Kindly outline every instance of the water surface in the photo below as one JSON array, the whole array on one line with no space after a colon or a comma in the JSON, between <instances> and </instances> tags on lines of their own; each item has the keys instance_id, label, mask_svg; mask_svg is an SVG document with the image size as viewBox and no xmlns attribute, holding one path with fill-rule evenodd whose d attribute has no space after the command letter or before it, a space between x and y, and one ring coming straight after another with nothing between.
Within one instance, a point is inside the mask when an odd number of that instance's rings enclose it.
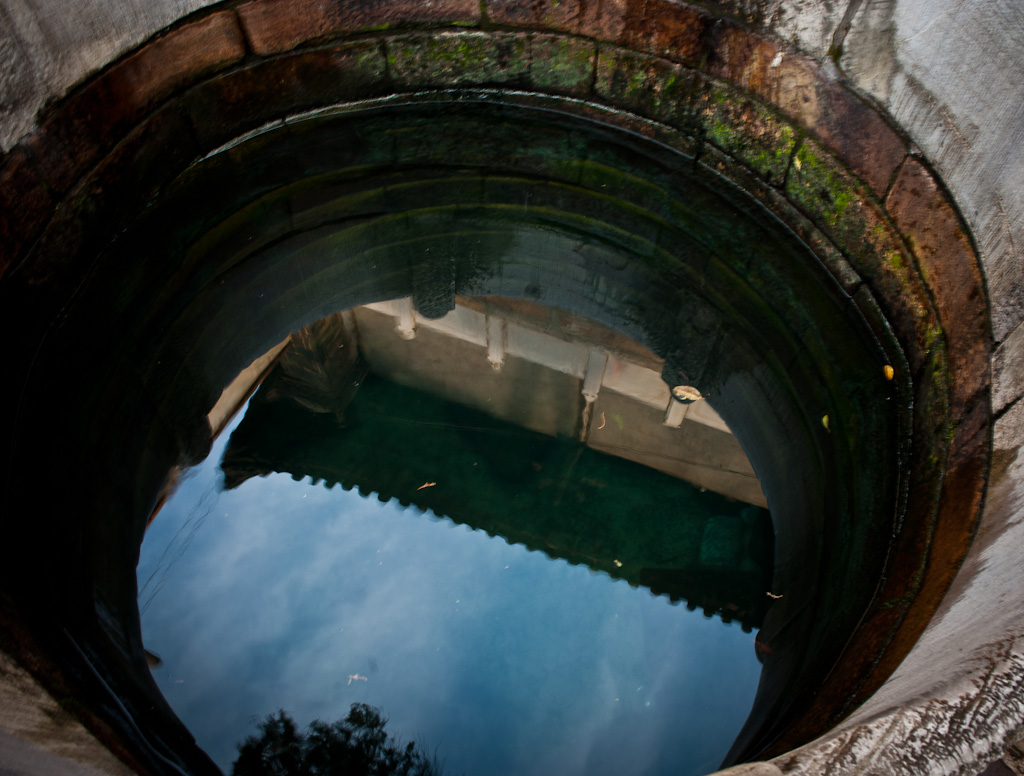
<instances>
[{"instance_id":1,"label":"water surface","mask_svg":"<svg viewBox=\"0 0 1024 776\"><path fill-rule=\"evenodd\" d=\"M388 732L438 757L448 774L701 774L717 769L750 710L760 673L748 614L745 627L690 609L677 600L732 601L738 588L716 593L707 583L744 573L737 547L752 540L723 528L761 511L567 439L555 439L360 372L343 414L309 412L295 403L269 400L284 382L270 380L216 442L208 460L188 473L148 530L138 570L144 642L164 660L153 672L164 695L204 748L226 772L256 720L283 708L299 725L342 718L356 701L378 707L389 719ZM305 467L344 469L338 453L360 443L393 487L403 472L423 481L423 490L405 487L402 502L472 504L474 493L444 496L444 489L480 487L477 500L505 493L505 500L450 519L363 489L328 488L302 476ZM273 420L271 451L292 462L291 474L237 477L238 461L254 461L254 432ZM662 551L659 581L684 580L675 601L636 582L652 576L629 566ZM425 464L443 472L458 461L466 472L437 483L415 473ZM373 435L389 421L406 430L414 417L424 424L415 437ZM443 432L439 447L410 449L407 439ZM517 513L516 488L540 492L550 509L531 496ZM236 475L226 490L221 466L226 450ZM489 481L479 478L486 466L496 473ZM587 535L586 520L603 523ZM677 545L656 539L675 534ZM735 555L732 570L722 556Z\"/></svg>"}]
</instances>

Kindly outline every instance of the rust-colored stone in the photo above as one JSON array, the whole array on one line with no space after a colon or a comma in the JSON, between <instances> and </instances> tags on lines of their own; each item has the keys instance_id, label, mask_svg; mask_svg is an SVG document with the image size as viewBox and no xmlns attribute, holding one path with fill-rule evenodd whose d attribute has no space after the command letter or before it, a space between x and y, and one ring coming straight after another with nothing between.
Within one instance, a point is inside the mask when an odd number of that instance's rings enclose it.
<instances>
[{"instance_id":1,"label":"rust-colored stone","mask_svg":"<svg viewBox=\"0 0 1024 776\"><path fill-rule=\"evenodd\" d=\"M798 53L784 48L731 22L717 21L711 32L706 69L713 75L733 82L774 105L820 139L834 155L851 168L870 188L876 196L883 197L892 175L907 153L904 143L875 110L842 85L829 79L817 63Z\"/></svg>"},{"instance_id":2,"label":"rust-colored stone","mask_svg":"<svg viewBox=\"0 0 1024 776\"><path fill-rule=\"evenodd\" d=\"M230 12L217 12L171 32L151 42L113 67L103 76L107 83L106 91L110 98L127 104L138 115L182 86L189 84L240 60L245 56L245 45L235 14Z\"/></svg>"},{"instance_id":3,"label":"rust-colored stone","mask_svg":"<svg viewBox=\"0 0 1024 776\"><path fill-rule=\"evenodd\" d=\"M954 413L957 418L989 382L989 358L992 347L988 326L988 313L981 269L966 232L950 202L934 178L919 161L909 158L900 171L886 202L887 208L899 231L914 253L922 273L933 295L946 336L954 378Z\"/></svg>"},{"instance_id":4,"label":"rust-colored stone","mask_svg":"<svg viewBox=\"0 0 1024 776\"><path fill-rule=\"evenodd\" d=\"M972 459L979 450L988 450L990 430L993 423L991 399L989 395L985 395L969 408L957 425L949 451L950 467L955 467L968 460Z\"/></svg>"},{"instance_id":5,"label":"rust-colored stone","mask_svg":"<svg viewBox=\"0 0 1024 776\"><path fill-rule=\"evenodd\" d=\"M414 24L477 24L480 18L480 0L436 0L428 3L421 0L251 0L239 6L237 10L251 47L258 54L278 53L289 50L305 42L366 29L385 29Z\"/></svg>"},{"instance_id":6,"label":"rust-colored stone","mask_svg":"<svg viewBox=\"0 0 1024 776\"><path fill-rule=\"evenodd\" d=\"M37 157L43 175L57 193L65 192L112 147L158 102L176 90L244 57L244 45L233 13L220 12L187 25L151 42L89 83L65 101L43 121L40 130L28 143Z\"/></svg>"},{"instance_id":7,"label":"rust-colored stone","mask_svg":"<svg viewBox=\"0 0 1024 776\"><path fill-rule=\"evenodd\" d=\"M530 3L519 0L487 0L487 17L492 24L557 31L590 37L605 41L617 41L622 34L627 13L627 0L604 0L598 3L591 0L536 0Z\"/></svg>"},{"instance_id":8,"label":"rust-colored stone","mask_svg":"<svg viewBox=\"0 0 1024 776\"><path fill-rule=\"evenodd\" d=\"M623 45L695 67L704 58L707 42L707 33L712 24L711 18L696 9L668 0L631 0L626 17L626 23L620 41Z\"/></svg>"},{"instance_id":9,"label":"rust-colored stone","mask_svg":"<svg viewBox=\"0 0 1024 776\"><path fill-rule=\"evenodd\" d=\"M817 88L817 109L812 116L797 112L793 115L826 143L834 153L868 184L877 197L884 197L892 175L906 156L907 148L903 141L889 126L877 111L840 84L830 80L819 69Z\"/></svg>"},{"instance_id":10,"label":"rust-colored stone","mask_svg":"<svg viewBox=\"0 0 1024 776\"><path fill-rule=\"evenodd\" d=\"M8 155L0 169L0 279L15 265L18 258L43 227L51 214L54 204L47 187L23 149L17 148Z\"/></svg>"},{"instance_id":11,"label":"rust-colored stone","mask_svg":"<svg viewBox=\"0 0 1024 776\"><path fill-rule=\"evenodd\" d=\"M362 41L298 52L256 63L251 67L241 69L199 85L182 97L182 106L191 118L202 149L209 150L246 131L293 113L341 101L375 96L385 90L386 70L383 52L378 41Z\"/></svg>"},{"instance_id":12,"label":"rust-colored stone","mask_svg":"<svg viewBox=\"0 0 1024 776\"><path fill-rule=\"evenodd\" d=\"M927 573L908 620L915 631L914 641L924 630L956 575L973 539L983 504L989 459L987 440L988 417L984 417L980 429L970 438L965 440L963 447L951 460L945 476L938 514L930 548Z\"/></svg>"},{"instance_id":13,"label":"rust-colored stone","mask_svg":"<svg viewBox=\"0 0 1024 776\"><path fill-rule=\"evenodd\" d=\"M709 31L707 56L705 68L708 73L736 84L789 113L799 113L801 108L805 111L816 109L816 64L798 54L785 51L772 41L755 35L748 30L732 22L718 20Z\"/></svg>"}]
</instances>

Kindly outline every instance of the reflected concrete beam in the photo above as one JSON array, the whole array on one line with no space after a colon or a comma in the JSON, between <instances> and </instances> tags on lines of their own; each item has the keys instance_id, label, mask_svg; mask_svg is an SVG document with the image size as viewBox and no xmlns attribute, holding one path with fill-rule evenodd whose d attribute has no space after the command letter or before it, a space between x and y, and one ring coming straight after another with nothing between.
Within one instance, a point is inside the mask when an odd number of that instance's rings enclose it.
<instances>
[{"instance_id":1,"label":"reflected concrete beam","mask_svg":"<svg viewBox=\"0 0 1024 776\"><path fill-rule=\"evenodd\" d=\"M549 314L538 306L505 304L500 311L487 310L482 302L459 298L455 309L441 319L418 317L409 297L368 305L355 311L362 351L374 370L404 385L424 387L450 399L553 436L570 434L565 417L579 418L577 438L597 450L640 463L725 496L766 508L767 503L751 465L731 430L705 399L686 405L673 400L661 374L662 359L638 345L627 351L612 332L604 332L595 324L579 325L587 336L575 336L570 328L553 335L545 324ZM511 359L543 368L541 372L531 372L538 383L517 385L516 392L546 393L533 404L548 403L552 410L543 417L533 412L529 421L514 412L505 387L495 377ZM412 342L407 333L414 331L432 335Z\"/></svg>"}]
</instances>

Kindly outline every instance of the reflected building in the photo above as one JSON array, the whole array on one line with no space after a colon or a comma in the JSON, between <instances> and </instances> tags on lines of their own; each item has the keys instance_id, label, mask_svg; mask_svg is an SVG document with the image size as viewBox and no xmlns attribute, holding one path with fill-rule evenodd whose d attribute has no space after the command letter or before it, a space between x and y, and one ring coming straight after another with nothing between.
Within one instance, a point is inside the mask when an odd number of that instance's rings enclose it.
<instances>
[{"instance_id":1,"label":"reflected building","mask_svg":"<svg viewBox=\"0 0 1024 776\"><path fill-rule=\"evenodd\" d=\"M601 571L749 629L759 627L770 603L774 533L758 482L737 440L705 400L687 404L674 400L661 378L662 360L632 340L582 317L531 303L500 298L459 299L455 309L438 320L417 315L410 298L366 306L331 316L293 335L272 364L253 370L265 377L227 447L222 465L228 489L252 477L278 472L399 502L567 561Z\"/></svg>"}]
</instances>

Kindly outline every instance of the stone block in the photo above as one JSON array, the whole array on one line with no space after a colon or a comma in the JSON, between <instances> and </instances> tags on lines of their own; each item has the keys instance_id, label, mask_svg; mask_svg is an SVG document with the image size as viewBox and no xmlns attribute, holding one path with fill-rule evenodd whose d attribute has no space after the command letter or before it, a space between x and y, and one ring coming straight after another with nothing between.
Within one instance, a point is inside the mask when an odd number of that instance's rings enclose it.
<instances>
[{"instance_id":1,"label":"stone block","mask_svg":"<svg viewBox=\"0 0 1024 776\"><path fill-rule=\"evenodd\" d=\"M250 67L233 72L195 87L181 98L182 108L191 118L202 149L207 151L244 132L294 113L342 101L376 96L386 88L386 68L381 45L376 41L361 41L308 50L255 63Z\"/></svg>"},{"instance_id":2,"label":"stone block","mask_svg":"<svg viewBox=\"0 0 1024 776\"><path fill-rule=\"evenodd\" d=\"M977 527L985 494L989 462L987 435L990 419L987 412L989 408L986 401L974 414L978 416L977 422L967 419L957 432L943 484L943 488L930 544L927 569L912 615L921 618L920 630L926 626L931 613L942 600L966 556Z\"/></svg>"},{"instance_id":3,"label":"stone block","mask_svg":"<svg viewBox=\"0 0 1024 776\"><path fill-rule=\"evenodd\" d=\"M816 62L751 33L734 23L718 21L711 32L707 68L711 74L731 81L773 105L818 137L831 151L865 181L876 196L883 197L893 173L906 155L906 148L903 142L874 109L840 84L828 78Z\"/></svg>"},{"instance_id":4,"label":"stone block","mask_svg":"<svg viewBox=\"0 0 1024 776\"><path fill-rule=\"evenodd\" d=\"M389 29L418 24L475 24L480 21L480 0L434 0L430 3L419 0L252 0L239 6L237 10L251 47L257 54L271 54L287 51L305 42L368 29Z\"/></svg>"},{"instance_id":5,"label":"stone block","mask_svg":"<svg viewBox=\"0 0 1024 776\"><path fill-rule=\"evenodd\" d=\"M565 94L582 98L590 97L597 57L597 46L593 42L553 35L537 34L529 39L530 64L529 79L534 88L549 93Z\"/></svg>"},{"instance_id":6,"label":"stone block","mask_svg":"<svg viewBox=\"0 0 1024 776\"><path fill-rule=\"evenodd\" d=\"M523 86L527 84L530 67L529 52L529 36L524 33L484 33L475 32L447 32L396 36L387 41L387 58L390 77L397 86L409 88L500 85L505 86Z\"/></svg>"},{"instance_id":7,"label":"stone block","mask_svg":"<svg viewBox=\"0 0 1024 776\"><path fill-rule=\"evenodd\" d=\"M756 95L793 117L804 115L813 117L817 111L817 64L794 52L785 50L773 41L756 35L745 28L731 22L720 20L708 31L708 48L705 69L710 74L728 81Z\"/></svg>"},{"instance_id":8,"label":"stone block","mask_svg":"<svg viewBox=\"0 0 1024 776\"><path fill-rule=\"evenodd\" d=\"M698 164L708 167L752 196L788 225L800 239L806 243L848 294L854 294L860 286L861 278L837 248L811 220L805 216L784 196L784 192L772 186L779 181L769 181L735 157L725 153L709 142L703 142L700 152Z\"/></svg>"},{"instance_id":9,"label":"stone block","mask_svg":"<svg viewBox=\"0 0 1024 776\"><path fill-rule=\"evenodd\" d=\"M916 256L919 268L933 296L946 336L951 367L954 375L954 412L958 417L989 382L989 360L991 341L988 329L988 310L982 273L968 237L950 202L934 178L918 160L910 159L901 169L885 204L901 235Z\"/></svg>"},{"instance_id":10,"label":"stone block","mask_svg":"<svg viewBox=\"0 0 1024 776\"><path fill-rule=\"evenodd\" d=\"M855 271L868 282L904 344L912 370L916 372L923 364L930 349L941 345L942 331L913 258L905 249L883 210L873 199L865 187L840 164L813 141L805 140L797 150L786 180L786 195L828 236L847 258Z\"/></svg>"},{"instance_id":11,"label":"stone block","mask_svg":"<svg viewBox=\"0 0 1024 776\"><path fill-rule=\"evenodd\" d=\"M702 106L704 87L703 80L698 73L663 58L652 57L620 48L602 46L599 51L594 91L597 96L612 105L694 133L698 125L697 115Z\"/></svg>"},{"instance_id":12,"label":"stone block","mask_svg":"<svg viewBox=\"0 0 1024 776\"><path fill-rule=\"evenodd\" d=\"M884 196L894 172L907 155L907 146L876 110L839 83L820 77L817 84L817 109L813 114L800 112L793 115L812 131L880 197Z\"/></svg>"},{"instance_id":13,"label":"stone block","mask_svg":"<svg viewBox=\"0 0 1024 776\"><path fill-rule=\"evenodd\" d=\"M955 427L950 448L950 467L955 467L964 461L972 459L981 452L987 455L988 440L992 419L991 402L987 396L975 402L962 416Z\"/></svg>"},{"instance_id":14,"label":"stone block","mask_svg":"<svg viewBox=\"0 0 1024 776\"><path fill-rule=\"evenodd\" d=\"M215 13L188 24L156 39L114 66L102 76L111 97L127 104L137 116L181 87L197 81L242 59L245 55L245 44L235 14L226 11Z\"/></svg>"},{"instance_id":15,"label":"stone block","mask_svg":"<svg viewBox=\"0 0 1024 776\"><path fill-rule=\"evenodd\" d=\"M760 22L774 38L787 42L816 60L823 61L829 54L829 50L837 36L841 37L843 17L848 8L858 8L849 4L815 1L789 3L783 8L777 5L757 3L762 15ZM869 9L862 5L857 17L864 16Z\"/></svg>"},{"instance_id":16,"label":"stone block","mask_svg":"<svg viewBox=\"0 0 1024 776\"><path fill-rule=\"evenodd\" d=\"M17 148L6 157L0 171L0 278L16 265L17 261L41 230L52 213L54 202L47 187L24 150Z\"/></svg>"},{"instance_id":17,"label":"stone block","mask_svg":"<svg viewBox=\"0 0 1024 776\"><path fill-rule=\"evenodd\" d=\"M38 159L44 176L56 192L63 193L110 149L158 102L176 90L239 60L244 54L244 47L234 14L223 11L184 26L152 42L108 70L76 92L45 118L40 129L28 143Z\"/></svg>"},{"instance_id":18,"label":"stone block","mask_svg":"<svg viewBox=\"0 0 1024 776\"><path fill-rule=\"evenodd\" d=\"M648 0L628 15L620 40L622 45L693 66L698 65L704 57L707 43L707 34L712 25L712 18L694 8L667 0Z\"/></svg>"},{"instance_id":19,"label":"stone block","mask_svg":"<svg viewBox=\"0 0 1024 776\"><path fill-rule=\"evenodd\" d=\"M699 116L706 139L730 155L747 165L766 181L776 185L782 185L796 140L795 130L756 102L722 86L714 86L710 90Z\"/></svg>"},{"instance_id":20,"label":"stone block","mask_svg":"<svg viewBox=\"0 0 1024 776\"><path fill-rule=\"evenodd\" d=\"M586 0L541 0L527 3L520 0L487 0L487 20L494 24L557 31L594 38L605 41L616 41L621 37L625 23L628 1L624 0L607 0L597 3Z\"/></svg>"}]
</instances>

